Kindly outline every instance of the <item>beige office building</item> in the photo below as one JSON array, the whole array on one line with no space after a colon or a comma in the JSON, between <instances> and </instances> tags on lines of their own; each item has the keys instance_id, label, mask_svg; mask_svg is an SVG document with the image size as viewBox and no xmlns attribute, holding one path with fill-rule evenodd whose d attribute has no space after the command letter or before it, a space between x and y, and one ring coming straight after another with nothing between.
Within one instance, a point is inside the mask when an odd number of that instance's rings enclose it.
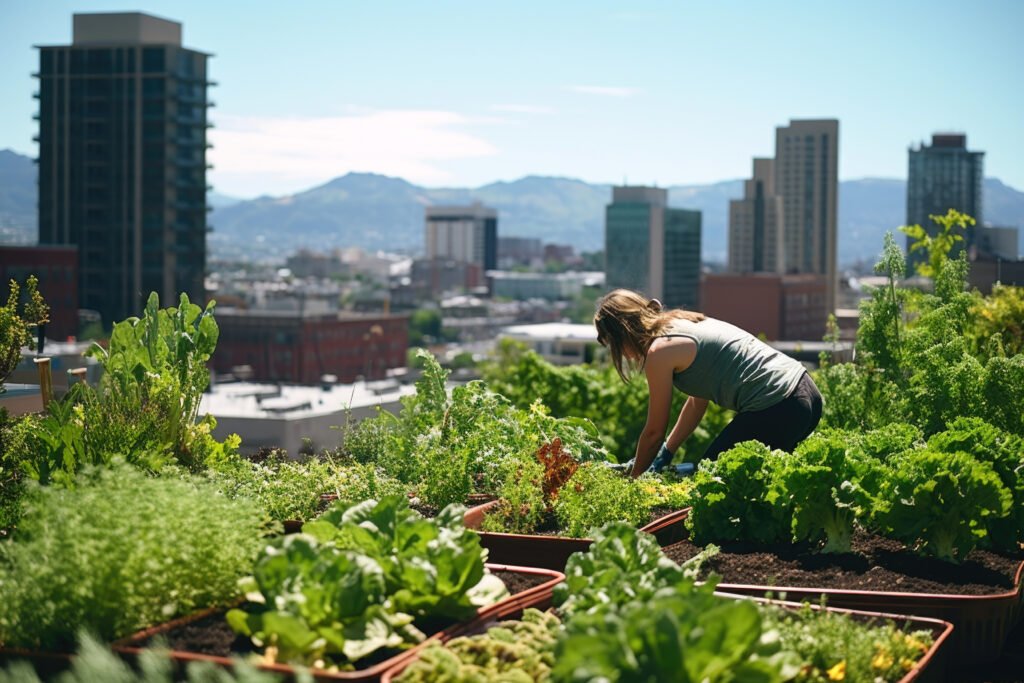
<instances>
[{"instance_id":1,"label":"beige office building","mask_svg":"<svg viewBox=\"0 0 1024 683\"><path fill-rule=\"evenodd\" d=\"M837 282L837 210L838 188L838 145L839 123L836 119L791 120L789 125L776 128L775 190L782 200L784 226L783 231L783 267L785 273L816 273L826 276L828 290L826 302L829 312L835 309Z\"/></svg>"},{"instance_id":2,"label":"beige office building","mask_svg":"<svg viewBox=\"0 0 1024 683\"><path fill-rule=\"evenodd\" d=\"M735 273L784 273L783 254L783 202L775 192L774 160L770 158L755 158L753 164L753 177L745 182L744 198L730 201L729 211L728 256L728 270Z\"/></svg>"}]
</instances>

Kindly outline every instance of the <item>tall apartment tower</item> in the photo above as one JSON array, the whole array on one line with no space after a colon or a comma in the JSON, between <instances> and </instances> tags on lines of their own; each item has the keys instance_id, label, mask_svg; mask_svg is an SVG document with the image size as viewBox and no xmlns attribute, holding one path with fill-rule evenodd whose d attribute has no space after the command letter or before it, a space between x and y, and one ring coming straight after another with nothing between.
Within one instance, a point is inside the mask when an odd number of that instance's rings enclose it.
<instances>
[{"instance_id":1,"label":"tall apartment tower","mask_svg":"<svg viewBox=\"0 0 1024 683\"><path fill-rule=\"evenodd\" d=\"M182 47L182 24L139 13L74 14L72 45L40 46L39 96L39 243L46 245L76 245L79 253L79 307L100 311L105 325L140 314L149 291L157 291L164 305L173 305L181 291L202 304L206 253L206 192L207 66L208 54Z\"/></svg>"},{"instance_id":2,"label":"tall apartment tower","mask_svg":"<svg viewBox=\"0 0 1024 683\"><path fill-rule=\"evenodd\" d=\"M701 211L667 208L667 189L639 186L613 187L612 203L606 207L605 249L606 259L606 283L608 288L626 288L636 290L658 299L667 307L697 308L700 301Z\"/></svg>"},{"instance_id":3,"label":"tall apartment tower","mask_svg":"<svg viewBox=\"0 0 1024 683\"><path fill-rule=\"evenodd\" d=\"M937 226L929 219L929 215L945 215L950 207L971 216L981 225L983 217L982 192L984 153L968 151L966 134L933 134L931 146L921 144L919 149L909 149L909 161L907 191L907 225L921 224L931 235L936 234ZM953 252L955 256L962 248L974 245L975 228L969 227L964 242L957 243ZM912 241L908 236L907 242L908 260L911 266L927 257L922 252L908 253Z\"/></svg>"},{"instance_id":4,"label":"tall apartment tower","mask_svg":"<svg viewBox=\"0 0 1024 683\"><path fill-rule=\"evenodd\" d=\"M426 233L426 257L431 260L446 259L477 265L484 271L497 269L497 211L476 202L468 206L439 206L427 207L425 211Z\"/></svg>"},{"instance_id":5,"label":"tall apartment tower","mask_svg":"<svg viewBox=\"0 0 1024 683\"><path fill-rule=\"evenodd\" d=\"M835 310L837 282L837 222L839 121L834 119L791 120L789 126L776 128L776 149L774 169L776 194L782 199L783 217L783 268L786 273L817 273L825 276L827 281L826 307L829 312Z\"/></svg>"},{"instance_id":6,"label":"tall apartment tower","mask_svg":"<svg viewBox=\"0 0 1024 683\"><path fill-rule=\"evenodd\" d=\"M744 199L730 200L729 211L728 253L728 268L730 272L741 273L772 272L785 273L783 262L783 225L784 219L782 198L775 193L774 158L755 158L753 162L753 176L744 183Z\"/></svg>"}]
</instances>

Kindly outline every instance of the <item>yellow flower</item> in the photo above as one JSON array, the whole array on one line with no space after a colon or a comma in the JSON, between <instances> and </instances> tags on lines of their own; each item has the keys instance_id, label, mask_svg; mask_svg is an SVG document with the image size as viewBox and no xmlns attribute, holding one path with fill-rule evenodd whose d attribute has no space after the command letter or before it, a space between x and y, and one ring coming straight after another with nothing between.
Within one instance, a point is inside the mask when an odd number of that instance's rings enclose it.
<instances>
[{"instance_id":1,"label":"yellow flower","mask_svg":"<svg viewBox=\"0 0 1024 683\"><path fill-rule=\"evenodd\" d=\"M918 650L922 652L926 652L928 648L927 645L911 635L907 634L905 637L905 641L906 645L910 647Z\"/></svg>"},{"instance_id":2,"label":"yellow flower","mask_svg":"<svg viewBox=\"0 0 1024 683\"><path fill-rule=\"evenodd\" d=\"M828 679L832 681L840 681L844 680L846 671L846 663L844 659L834 666L827 670Z\"/></svg>"},{"instance_id":3,"label":"yellow flower","mask_svg":"<svg viewBox=\"0 0 1024 683\"><path fill-rule=\"evenodd\" d=\"M888 653L883 650L874 657L872 661L872 667L881 670L888 670L892 665L894 660Z\"/></svg>"},{"instance_id":4,"label":"yellow flower","mask_svg":"<svg viewBox=\"0 0 1024 683\"><path fill-rule=\"evenodd\" d=\"M904 671L908 671L913 668L914 664L915 664L915 660L907 657L902 657L900 660L900 664Z\"/></svg>"}]
</instances>

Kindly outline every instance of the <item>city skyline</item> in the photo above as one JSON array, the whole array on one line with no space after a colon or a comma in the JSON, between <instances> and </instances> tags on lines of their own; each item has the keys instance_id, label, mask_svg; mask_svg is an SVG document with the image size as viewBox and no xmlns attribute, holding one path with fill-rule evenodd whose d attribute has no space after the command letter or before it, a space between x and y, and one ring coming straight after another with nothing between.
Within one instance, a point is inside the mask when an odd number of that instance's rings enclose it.
<instances>
[{"instance_id":1,"label":"city skyline","mask_svg":"<svg viewBox=\"0 0 1024 683\"><path fill-rule=\"evenodd\" d=\"M1009 2L990 2L980 8L952 2L824 8L802 1L775 8L640 4L623 11L607 5L582 4L477 6L466 4L359 6L306 2L284 8L258 5L239 10L217 4L160 0L135 9L185 24L184 45L212 51L211 78L215 80L210 181L216 191L241 198L304 190L354 170L399 176L425 186L475 186L532 174L579 178L592 182L670 185L703 183L747 177L751 158L771 156L771 131L784 120L837 117L842 125L839 178L907 177L907 149L938 132L964 132L985 155L987 174L1024 188L1024 143L1018 119L1024 100L1013 65L1024 62L1024 48L1012 33L1024 17L1024 6ZM74 12L127 11L123 5L100 0L22 5L0 0L0 58L6 65L0 73L0 147L34 156L36 45L67 43ZM958 29L947 50L940 41L950 25Z\"/></svg>"}]
</instances>

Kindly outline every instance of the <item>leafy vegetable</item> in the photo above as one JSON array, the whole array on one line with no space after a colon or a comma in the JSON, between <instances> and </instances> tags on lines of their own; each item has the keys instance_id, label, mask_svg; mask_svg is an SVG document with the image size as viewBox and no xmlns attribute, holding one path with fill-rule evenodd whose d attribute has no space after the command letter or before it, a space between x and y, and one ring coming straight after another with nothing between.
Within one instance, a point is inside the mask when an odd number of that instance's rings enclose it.
<instances>
[{"instance_id":1,"label":"leafy vegetable","mask_svg":"<svg viewBox=\"0 0 1024 683\"><path fill-rule=\"evenodd\" d=\"M787 455L781 451L774 451L756 441L749 441L737 445L712 462L702 462L694 478L694 498L692 511L686 521L695 542L700 545L728 541L751 540L767 544L790 541L791 512L789 508L790 501L772 487L774 473Z\"/></svg>"},{"instance_id":2,"label":"leafy vegetable","mask_svg":"<svg viewBox=\"0 0 1024 683\"><path fill-rule=\"evenodd\" d=\"M585 537L592 529L614 521L624 521L636 526L646 523L649 516L649 504L641 486L635 481L621 475L600 463L584 463L561 489L553 507L561 529L566 535L574 537Z\"/></svg>"},{"instance_id":3,"label":"leafy vegetable","mask_svg":"<svg viewBox=\"0 0 1024 683\"><path fill-rule=\"evenodd\" d=\"M986 536L990 520L1005 517L1010 511L1012 497L992 467L963 452L943 453L928 448L908 452L897 458L886 489L881 497L879 517L887 534L926 554L948 561L960 561Z\"/></svg>"}]
</instances>

